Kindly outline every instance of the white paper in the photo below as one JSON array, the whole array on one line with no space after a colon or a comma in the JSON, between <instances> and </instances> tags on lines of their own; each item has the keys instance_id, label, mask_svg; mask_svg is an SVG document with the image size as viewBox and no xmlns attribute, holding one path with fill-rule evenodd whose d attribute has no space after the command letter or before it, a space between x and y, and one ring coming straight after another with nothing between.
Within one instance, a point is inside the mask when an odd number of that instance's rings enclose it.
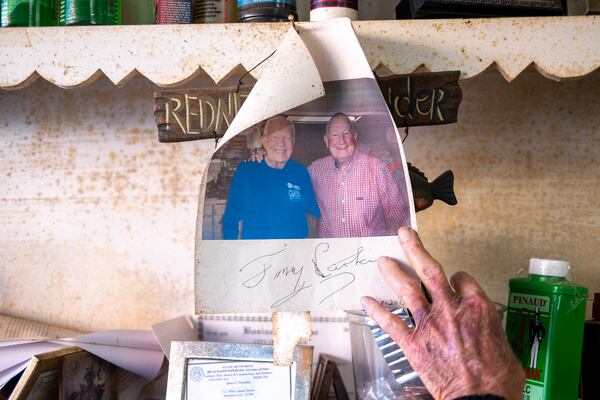
<instances>
[{"instance_id":1,"label":"white paper","mask_svg":"<svg viewBox=\"0 0 600 400\"><path fill-rule=\"evenodd\" d=\"M215 256L205 261L206 269L204 280L200 280L200 293L205 295L197 299L199 308L207 313L217 313L226 310L239 310L245 312L262 312L266 310L287 311L361 309L360 297L366 295L376 295L384 304L400 306L400 301L378 273L376 261L381 254L400 259L405 259L395 237L315 239L289 240L245 240L235 241L235 252L222 241L204 241L202 250ZM216 286L213 282L221 282L227 278L227 285ZM319 269L320 273L315 273L315 268Z\"/></svg>"},{"instance_id":2,"label":"white paper","mask_svg":"<svg viewBox=\"0 0 600 400\"><path fill-rule=\"evenodd\" d=\"M124 348L134 348L142 350L151 350L153 351L160 350L160 346L151 330L119 329L112 330L100 331L63 339L59 341L65 343L70 342L80 344L94 344Z\"/></svg>"},{"instance_id":3,"label":"white paper","mask_svg":"<svg viewBox=\"0 0 600 400\"><path fill-rule=\"evenodd\" d=\"M0 388L2 388L7 382L26 368L29 361L25 361L20 363L19 363L5 370L1 371L0 372Z\"/></svg>"},{"instance_id":4,"label":"white paper","mask_svg":"<svg viewBox=\"0 0 600 400\"><path fill-rule=\"evenodd\" d=\"M54 342L64 345L79 347L116 365L149 379L153 379L158 375L164 359L164 355L161 348L152 331L148 330L109 330L82 335Z\"/></svg>"},{"instance_id":5,"label":"white paper","mask_svg":"<svg viewBox=\"0 0 600 400\"><path fill-rule=\"evenodd\" d=\"M25 319L12 317L4 315L0 315L0 339L43 339L47 338L54 339L75 335L81 333L77 331Z\"/></svg>"},{"instance_id":6,"label":"white paper","mask_svg":"<svg viewBox=\"0 0 600 400\"><path fill-rule=\"evenodd\" d=\"M10 341L4 341L0 342L0 387L4 386L8 381L26 368L33 356L40 354L57 350L66 346L47 342L37 341L23 341L14 340Z\"/></svg>"},{"instance_id":7,"label":"white paper","mask_svg":"<svg viewBox=\"0 0 600 400\"><path fill-rule=\"evenodd\" d=\"M57 350L66 346L61 344L57 344L43 341L24 343L16 342L17 344L10 346L4 346L0 347L0 372L21 363L29 361L34 355L45 353Z\"/></svg>"},{"instance_id":8,"label":"white paper","mask_svg":"<svg viewBox=\"0 0 600 400\"><path fill-rule=\"evenodd\" d=\"M187 398L194 399L204 398L209 399L242 399L249 400L292 399L293 390L292 369L296 366L288 367L279 367L269 362L219 362L196 359L188 361L187 372Z\"/></svg>"},{"instance_id":9,"label":"white paper","mask_svg":"<svg viewBox=\"0 0 600 400\"><path fill-rule=\"evenodd\" d=\"M15 339L11 339L13 340L1 340L0 343L0 348L5 347L15 346L21 344L25 344L38 342L40 340L33 339L21 340Z\"/></svg>"},{"instance_id":10,"label":"white paper","mask_svg":"<svg viewBox=\"0 0 600 400\"><path fill-rule=\"evenodd\" d=\"M155 336L158 341L163 352L168 360L170 353L171 341L194 341L198 340L198 329L197 322L190 316L181 316L176 318L152 325L152 330Z\"/></svg>"},{"instance_id":11,"label":"white paper","mask_svg":"<svg viewBox=\"0 0 600 400\"><path fill-rule=\"evenodd\" d=\"M153 379L158 375L164 359L164 355L160 346L152 331L148 330L108 330L58 340L36 341L10 340L0 342L0 376L7 380L24 369L31 358L36 355L53 351L63 348L77 346L109 362L149 379Z\"/></svg>"},{"instance_id":12,"label":"white paper","mask_svg":"<svg viewBox=\"0 0 600 400\"><path fill-rule=\"evenodd\" d=\"M372 295L388 306L402 306L401 300L389 288L377 270L377 259L384 254L407 264L395 236L396 227L405 225L417 228L406 162L395 125L348 19L339 19L299 27L301 38L310 56L292 57L302 48L295 33L290 31L277 53L281 57L268 66L220 144L220 152L215 154L209 168L225 170L226 180L236 178L227 171L236 170L244 158L237 154L252 150L264 140L256 135L264 131L263 120L281 114L296 127L302 124L304 131L294 135L292 155L286 162L293 160L300 140L305 140L303 155L310 151L310 158L299 164L305 167L335 156L330 143L324 144L325 125L337 112L343 112L357 131L355 159L360 152L362 159L378 165L382 175L390 167L381 156L367 154L368 141L378 141L377 152L389 152L397 172L394 200L386 204L400 204L402 217L395 221L385 220L386 227L373 233L364 228L355 238L351 232L338 237L319 231L319 239L287 239L233 240L239 236L223 237L223 217L220 213L230 205L229 198L222 197L224 192L230 193L227 184L218 179L206 183L207 171L200 204L197 234L196 274L196 312L201 313L291 311L361 309L360 296ZM352 214L366 204L382 202L388 191L379 188L355 195L355 208L348 210ZM315 95L315 68L330 92L321 98ZM383 179L369 174L369 178L360 178L359 184L369 181L386 181L385 187L390 188L392 178ZM288 183L288 189L300 193L289 199L304 199L300 186ZM309 75L313 80L299 81L290 78ZM311 173L312 187L323 187L316 179ZM228 147L228 141L237 135L241 140ZM335 217L336 224L345 224L347 219ZM269 193L272 187L260 188L260 193ZM322 124L311 131L306 124ZM330 220L334 213L331 206L327 212ZM274 212L272 219L277 221L278 215ZM201 234L204 228L209 234Z\"/></svg>"},{"instance_id":13,"label":"white paper","mask_svg":"<svg viewBox=\"0 0 600 400\"><path fill-rule=\"evenodd\" d=\"M308 102L325 94L320 75L304 43L293 28L290 28L274 55L266 61L267 64L260 80L256 83L227 131L219 143L219 147L239 133L259 122L269 117ZM291 96L273 96L274 93L294 94Z\"/></svg>"},{"instance_id":14,"label":"white paper","mask_svg":"<svg viewBox=\"0 0 600 400\"><path fill-rule=\"evenodd\" d=\"M344 313L338 312L329 312L325 313L312 313L312 339L311 344L314 348L313 355L313 375L316 371L319 354L326 354L336 359L337 365L350 399L354 399L354 377L352 367L352 358L349 331L349 325ZM202 340L213 342L258 344L270 345L273 341L272 333L271 314L222 314L218 315L206 315L200 316L200 322L202 333Z\"/></svg>"}]
</instances>

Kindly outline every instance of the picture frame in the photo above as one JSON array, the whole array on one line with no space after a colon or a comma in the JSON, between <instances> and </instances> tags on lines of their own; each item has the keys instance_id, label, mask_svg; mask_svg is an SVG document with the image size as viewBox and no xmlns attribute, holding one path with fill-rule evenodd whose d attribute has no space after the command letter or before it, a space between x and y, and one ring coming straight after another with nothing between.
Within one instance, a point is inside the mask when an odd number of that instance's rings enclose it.
<instances>
[{"instance_id":1,"label":"picture frame","mask_svg":"<svg viewBox=\"0 0 600 400\"><path fill-rule=\"evenodd\" d=\"M276 396L282 399L287 397L291 400L309 400L313 350L312 346L297 346L294 350L292 366L286 367L273 366L273 346L254 344L237 344L190 341L174 341L171 346L166 400L182 400L194 398L194 392L201 390L205 398L220 398L226 393L229 399L243 398L260 400L273 398L274 392L285 393L285 396ZM268 387L268 392L262 389Z\"/></svg>"},{"instance_id":2,"label":"picture frame","mask_svg":"<svg viewBox=\"0 0 600 400\"><path fill-rule=\"evenodd\" d=\"M320 354L319 357L311 391L311 400L329 400L330 398L331 387L333 386L336 400L349 400L348 394L341 377L341 374L337 366L337 362L335 358L326 354Z\"/></svg>"},{"instance_id":3,"label":"picture frame","mask_svg":"<svg viewBox=\"0 0 600 400\"><path fill-rule=\"evenodd\" d=\"M15 388L11 396L11 400L39 399L50 398L58 398L60 386L62 378L62 370L64 358L71 355L85 353L85 351L77 347L70 347L50 352L36 355L32 358Z\"/></svg>"},{"instance_id":4,"label":"picture frame","mask_svg":"<svg viewBox=\"0 0 600 400\"><path fill-rule=\"evenodd\" d=\"M62 361L62 372L60 388L60 400L91 398L99 400L108 400L117 398L116 387L117 387L116 376L114 372L116 369L111 363L87 351L84 351L73 354L65 355Z\"/></svg>"}]
</instances>

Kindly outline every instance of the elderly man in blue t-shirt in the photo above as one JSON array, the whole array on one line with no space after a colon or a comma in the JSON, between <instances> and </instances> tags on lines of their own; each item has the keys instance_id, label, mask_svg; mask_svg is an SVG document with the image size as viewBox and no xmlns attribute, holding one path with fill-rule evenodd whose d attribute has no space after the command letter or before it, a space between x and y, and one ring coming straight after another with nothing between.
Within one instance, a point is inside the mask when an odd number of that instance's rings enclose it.
<instances>
[{"instance_id":1,"label":"elderly man in blue t-shirt","mask_svg":"<svg viewBox=\"0 0 600 400\"><path fill-rule=\"evenodd\" d=\"M320 212L313 191L311 181L306 167L290 159L293 149L295 137L293 124L282 116L276 116L267 120L260 140L265 151L264 158L260 163L254 162L241 163L232 179L226 210L223 219L223 238L227 240L238 239L283 239L306 238L309 233L307 214L319 218Z\"/></svg>"}]
</instances>

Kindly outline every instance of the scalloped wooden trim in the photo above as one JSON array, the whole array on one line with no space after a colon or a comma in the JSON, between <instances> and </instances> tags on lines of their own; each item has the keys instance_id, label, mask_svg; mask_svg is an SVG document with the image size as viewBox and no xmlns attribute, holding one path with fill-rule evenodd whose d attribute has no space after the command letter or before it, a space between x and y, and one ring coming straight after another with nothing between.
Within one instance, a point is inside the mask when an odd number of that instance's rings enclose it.
<instances>
[{"instance_id":1,"label":"scalloped wooden trim","mask_svg":"<svg viewBox=\"0 0 600 400\"><path fill-rule=\"evenodd\" d=\"M117 86L123 86L133 77L142 75L160 87L176 87L198 76L206 75L217 83L227 79L236 71L251 69L279 44L288 27L285 23L263 24L179 25L143 26L41 28L8 28L0 30L0 89L18 89L26 87L40 77L60 87L73 88L88 85L104 75ZM582 77L600 68L600 16L581 17L548 17L453 20L360 21L354 22L354 28L372 68L384 66L394 73L409 73L421 68L433 71L462 70L461 79L467 79L495 67L509 83L526 69L534 69L549 79L562 80ZM262 71L260 67L251 73L258 80Z\"/></svg>"}]
</instances>

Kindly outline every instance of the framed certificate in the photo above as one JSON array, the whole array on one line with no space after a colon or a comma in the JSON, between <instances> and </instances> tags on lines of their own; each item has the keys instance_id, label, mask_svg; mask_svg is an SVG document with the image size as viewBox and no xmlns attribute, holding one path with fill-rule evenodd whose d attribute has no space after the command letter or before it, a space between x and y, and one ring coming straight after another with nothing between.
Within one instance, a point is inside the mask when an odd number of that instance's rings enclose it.
<instances>
[{"instance_id":1,"label":"framed certificate","mask_svg":"<svg viewBox=\"0 0 600 400\"><path fill-rule=\"evenodd\" d=\"M215 343L207 342L182 342L174 341L171 345L170 363L167 390L167 400L218 399L237 400L235 399L254 400L280 399L291 400L308 400L310 396L310 382L312 363L312 346L297 346L294 352L294 360L291 366L277 366L273 364L273 347L268 345Z\"/></svg>"}]
</instances>

